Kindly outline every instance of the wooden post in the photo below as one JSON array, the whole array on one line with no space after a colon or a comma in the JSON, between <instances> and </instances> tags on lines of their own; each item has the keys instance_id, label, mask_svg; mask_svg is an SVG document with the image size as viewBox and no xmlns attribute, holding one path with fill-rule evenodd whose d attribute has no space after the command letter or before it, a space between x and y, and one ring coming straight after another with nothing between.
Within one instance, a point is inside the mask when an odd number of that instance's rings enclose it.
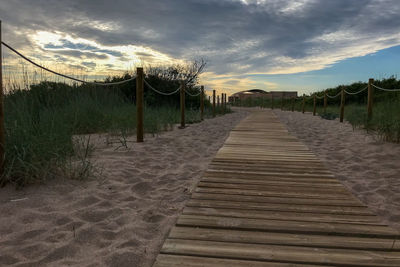
<instances>
[{"instance_id":1,"label":"wooden post","mask_svg":"<svg viewBox=\"0 0 400 267\"><path fill-rule=\"evenodd\" d=\"M341 99L340 114L340 122L343 122L344 116L344 112L345 98L344 85L341 89Z\"/></svg>"},{"instance_id":2,"label":"wooden post","mask_svg":"<svg viewBox=\"0 0 400 267\"><path fill-rule=\"evenodd\" d=\"M271 108L273 111L274 107L274 98L272 92L271 94Z\"/></svg>"},{"instance_id":3,"label":"wooden post","mask_svg":"<svg viewBox=\"0 0 400 267\"><path fill-rule=\"evenodd\" d=\"M180 128L185 128L185 83L183 80L181 83L180 96L180 100L181 118L181 123Z\"/></svg>"},{"instance_id":4,"label":"wooden post","mask_svg":"<svg viewBox=\"0 0 400 267\"><path fill-rule=\"evenodd\" d=\"M4 170L5 152L5 133L4 112L4 93L2 71L2 47L1 43L2 39L1 22L1 19L0 21L0 176L4 174Z\"/></svg>"},{"instance_id":5,"label":"wooden post","mask_svg":"<svg viewBox=\"0 0 400 267\"><path fill-rule=\"evenodd\" d=\"M283 110L284 102L284 93L282 93L281 100L281 105L280 109Z\"/></svg>"},{"instance_id":6,"label":"wooden post","mask_svg":"<svg viewBox=\"0 0 400 267\"><path fill-rule=\"evenodd\" d=\"M225 102L224 106L225 104L225 110L228 103L227 96L227 95L225 92Z\"/></svg>"},{"instance_id":7,"label":"wooden post","mask_svg":"<svg viewBox=\"0 0 400 267\"><path fill-rule=\"evenodd\" d=\"M373 114L373 101L374 89L372 85L374 83L374 79L370 78L368 82L368 90L367 107L367 118L369 122L372 118Z\"/></svg>"},{"instance_id":8,"label":"wooden post","mask_svg":"<svg viewBox=\"0 0 400 267\"><path fill-rule=\"evenodd\" d=\"M144 87L143 83L144 77L143 70L142 66L137 68L136 89L136 93L137 121L137 131L136 129L137 135L137 142L143 142L144 127L143 118L143 87Z\"/></svg>"},{"instance_id":9,"label":"wooden post","mask_svg":"<svg viewBox=\"0 0 400 267\"><path fill-rule=\"evenodd\" d=\"M325 90L324 95L324 115L326 113L327 103L327 93Z\"/></svg>"},{"instance_id":10,"label":"wooden post","mask_svg":"<svg viewBox=\"0 0 400 267\"><path fill-rule=\"evenodd\" d=\"M201 88L200 97L200 119L203 120L204 118L204 87L202 84Z\"/></svg>"},{"instance_id":11,"label":"wooden post","mask_svg":"<svg viewBox=\"0 0 400 267\"><path fill-rule=\"evenodd\" d=\"M314 94L313 103L313 116L317 115L316 114L316 94Z\"/></svg>"},{"instance_id":12,"label":"wooden post","mask_svg":"<svg viewBox=\"0 0 400 267\"><path fill-rule=\"evenodd\" d=\"M216 115L216 92L217 91L213 90L213 104L212 102L213 106L213 117L217 116Z\"/></svg>"},{"instance_id":13,"label":"wooden post","mask_svg":"<svg viewBox=\"0 0 400 267\"><path fill-rule=\"evenodd\" d=\"M291 107L292 112L294 112L295 102L295 97L292 97L292 109Z\"/></svg>"},{"instance_id":14,"label":"wooden post","mask_svg":"<svg viewBox=\"0 0 400 267\"><path fill-rule=\"evenodd\" d=\"M221 95L221 105L223 113L225 112L225 105L224 107L225 101L225 95L223 92Z\"/></svg>"},{"instance_id":15,"label":"wooden post","mask_svg":"<svg viewBox=\"0 0 400 267\"><path fill-rule=\"evenodd\" d=\"M224 93L224 111L226 111L226 105L228 102L226 99L226 93Z\"/></svg>"},{"instance_id":16,"label":"wooden post","mask_svg":"<svg viewBox=\"0 0 400 267\"><path fill-rule=\"evenodd\" d=\"M211 96L208 96L208 100L211 104Z\"/></svg>"},{"instance_id":17,"label":"wooden post","mask_svg":"<svg viewBox=\"0 0 400 267\"><path fill-rule=\"evenodd\" d=\"M224 94L224 114L226 112L227 98L227 96L225 92Z\"/></svg>"},{"instance_id":18,"label":"wooden post","mask_svg":"<svg viewBox=\"0 0 400 267\"><path fill-rule=\"evenodd\" d=\"M305 94L303 94L302 110L303 115L305 112Z\"/></svg>"}]
</instances>

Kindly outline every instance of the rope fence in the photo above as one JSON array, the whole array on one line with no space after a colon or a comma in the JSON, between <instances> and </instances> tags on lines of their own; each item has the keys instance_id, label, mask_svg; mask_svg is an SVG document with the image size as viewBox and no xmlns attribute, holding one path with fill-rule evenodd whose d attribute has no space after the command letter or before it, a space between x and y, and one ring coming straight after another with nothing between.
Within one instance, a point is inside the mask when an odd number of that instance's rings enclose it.
<instances>
[{"instance_id":1,"label":"rope fence","mask_svg":"<svg viewBox=\"0 0 400 267\"><path fill-rule=\"evenodd\" d=\"M137 142L143 142L143 91L144 85L151 90L158 94L166 96L171 96L181 91L181 126L184 127L185 123L184 109L185 103L184 98L184 94L194 97L201 95L200 100L200 108L201 120L203 120L204 108L204 86L202 86L198 93L194 94L190 93L186 87L186 86L191 80L182 81L180 86L175 90L171 92L164 92L155 88L146 80L144 78L143 68L137 68L137 75L131 78L122 81L114 82L93 82L80 79L64 74L52 70L41 65L30 59L9 45L2 41L1 44L13 52L26 61L43 70L64 78L74 81L86 84L90 84L100 86L109 86L125 84L125 83L136 80L137 102ZM226 94L222 94L221 99L221 105L226 108ZM215 118L215 103L213 103L213 113ZM2 63L0 60L0 68ZM1 85L1 92L2 90L2 83ZM2 123L4 124L4 117ZM218 101L218 106L220 105ZM1 140L1 133L0 138Z\"/></svg>"},{"instance_id":2,"label":"rope fence","mask_svg":"<svg viewBox=\"0 0 400 267\"><path fill-rule=\"evenodd\" d=\"M94 82L87 81L73 77L60 73L45 67L37 63L25 56L21 53L4 42L2 40L1 43L3 45L23 59L37 67L46 71L62 77L68 79L78 82L88 84L90 84L102 86L108 86L124 84L124 83L135 80L137 78L135 77L121 81L108 83Z\"/></svg>"},{"instance_id":3,"label":"rope fence","mask_svg":"<svg viewBox=\"0 0 400 267\"><path fill-rule=\"evenodd\" d=\"M155 92L161 95L168 96L172 95L180 91L181 87L180 85L175 91L167 93L163 92L162 92L156 89L152 86L144 79L144 84L149 88Z\"/></svg>"},{"instance_id":4,"label":"rope fence","mask_svg":"<svg viewBox=\"0 0 400 267\"><path fill-rule=\"evenodd\" d=\"M345 93L351 95L356 95L364 91L369 87L367 85L366 87L356 92L349 92L346 90L344 90Z\"/></svg>"},{"instance_id":5,"label":"rope fence","mask_svg":"<svg viewBox=\"0 0 400 267\"><path fill-rule=\"evenodd\" d=\"M181 125L183 128L185 125L185 94L194 97L200 96L200 119L204 120L204 105L205 91L204 86L195 89L200 91L197 93L191 93L186 86L192 81L194 77L184 81L181 81L181 84L178 88L171 92L164 92L153 87L149 82L144 79L144 73L143 68L138 67L136 71L136 76L121 81L113 82L106 82L88 81L70 76L53 70L37 63L20 52L8 44L2 41L1 36L1 20L0 23L0 174L1 176L4 172L5 149L4 151L5 137L4 112L4 96L2 76L2 69L3 65L2 56L2 47L4 46L24 60L37 67L45 71L69 80L85 84L90 84L98 86L109 86L120 85L137 80L136 81L136 128L137 142L143 142L144 128L143 117L144 95L143 93L144 85L155 93L166 96L171 96L180 92ZM218 101L217 107L222 107L225 113L226 109L227 99L226 94L222 93L221 98L221 102ZM212 112L214 118L216 115L215 90L213 90L213 95Z\"/></svg>"},{"instance_id":6,"label":"rope fence","mask_svg":"<svg viewBox=\"0 0 400 267\"><path fill-rule=\"evenodd\" d=\"M385 91L388 92L399 92L400 90L400 89L387 89L379 87L373 84L372 85L373 87L379 90Z\"/></svg>"},{"instance_id":7,"label":"rope fence","mask_svg":"<svg viewBox=\"0 0 400 267\"><path fill-rule=\"evenodd\" d=\"M329 98L333 99L337 97L342 93L340 91L339 93L333 96L327 94L326 96Z\"/></svg>"},{"instance_id":8,"label":"rope fence","mask_svg":"<svg viewBox=\"0 0 400 267\"><path fill-rule=\"evenodd\" d=\"M294 102L299 99L302 99L302 113L305 113L305 101L314 98L313 109L313 114L315 117L316 113L317 100L324 99L323 109L325 114L328 102L327 98L334 99L341 96L340 101L340 122L343 122L344 117L345 97L347 95L355 96L364 92L367 91L367 118L369 122L372 118L373 112L373 107L374 89L387 92L400 92L400 89L394 88L383 88L378 86L374 84L374 79L370 78L368 82L368 85L361 89L355 92L351 92L347 90L342 86L340 91L335 95L330 95L325 91L323 96L318 96L316 93L312 95L308 96L304 95L301 97L292 97L292 105L291 110L294 111Z\"/></svg>"}]
</instances>

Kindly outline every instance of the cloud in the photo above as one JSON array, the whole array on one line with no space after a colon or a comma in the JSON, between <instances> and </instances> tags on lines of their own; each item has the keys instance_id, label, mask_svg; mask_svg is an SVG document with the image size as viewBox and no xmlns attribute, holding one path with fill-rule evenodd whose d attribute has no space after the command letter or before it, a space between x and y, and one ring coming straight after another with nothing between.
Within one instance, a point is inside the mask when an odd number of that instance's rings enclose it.
<instances>
[{"instance_id":1,"label":"cloud","mask_svg":"<svg viewBox=\"0 0 400 267\"><path fill-rule=\"evenodd\" d=\"M83 65L89 68L95 68L96 67L96 63L92 62L82 62L82 66Z\"/></svg>"},{"instance_id":2,"label":"cloud","mask_svg":"<svg viewBox=\"0 0 400 267\"><path fill-rule=\"evenodd\" d=\"M73 42L67 38L57 43L48 42L44 48L56 51L61 55L84 59L104 59L104 55L119 58L137 55L150 63L160 64L169 60L190 60L197 57L202 57L209 61L208 68L209 73L208 78L220 75L237 76L247 74L287 74L322 69L344 59L374 53L382 49L400 44L400 16L400 3L396 0L359 0L355 1L341 0L303 0L299 1L285 0L157 0L153 1L141 0L132 1L126 0L103 1L87 0L54 1L48 0L33 1L25 0L12 0L2 2L0 9L4 27L3 36L10 44L27 49L36 42L28 37L40 31L65 33L76 39L88 40L93 43ZM112 47L141 47L151 50L131 52L116 49ZM227 80L225 84L231 86L244 85L236 80Z\"/></svg>"}]
</instances>

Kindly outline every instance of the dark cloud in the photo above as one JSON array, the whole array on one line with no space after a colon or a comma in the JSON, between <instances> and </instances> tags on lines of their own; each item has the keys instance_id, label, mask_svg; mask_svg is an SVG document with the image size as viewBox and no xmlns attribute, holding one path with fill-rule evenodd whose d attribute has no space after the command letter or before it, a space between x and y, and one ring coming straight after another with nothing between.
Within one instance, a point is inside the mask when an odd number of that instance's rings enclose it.
<instances>
[{"instance_id":1,"label":"dark cloud","mask_svg":"<svg viewBox=\"0 0 400 267\"><path fill-rule=\"evenodd\" d=\"M135 53L137 56L142 57L153 57L153 55L149 53L142 52L139 52Z\"/></svg>"},{"instance_id":2,"label":"dark cloud","mask_svg":"<svg viewBox=\"0 0 400 267\"><path fill-rule=\"evenodd\" d=\"M96 67L96 63L92 62L82 62L81 64L89 68L95 68Z\"/></svg>"},{"instance_id":3,"label":"dark cloud","mask_svg":"<svg viewBox=\"0 0 400 267\"><path fill-rule=\"evenodd\" d=\"M0 6L4 27L4 37L16 46L26 46L31 45L25 34L40 30L64 32L76 37L85 38L106 46L121 45L135 45L148 47L179 59L191 59L195 57L203 57L209 61L209 70L219 74L253 72L267 72L275 69L297 67L301 70L302 65L310 67L329 64L337 60L372 52L383 48L400 44L398 30L400 26L400 2L396 0L359 0L355 1L343 0L305 0L301 1L283 0L258 1L210 0L157 0L153 1L143 0L86 1L74 0L65 1L43 0L32 1L26 0L4 0ZM61 45L47 44L47 49L55 49L62 54L82 58L105 58L100 53L123 57L119 52L100 50L96 47L78 43L73 43L66 41ZM66 50L80 51L84 54Z\"/></svg>"},{"instance_id":4,"label":"dark cloud","mask_svg":"<svg viewBox=\"0 0 400 267\"><path fill-rule=\"evenodd\" d=\"M77 58L82 59L107 59L108 57L107 55L103 54L98 54L90 52L83 52L79 50L56 50L51 52L58 54L56 55L63 55Z\"/></svg>"}]
</instances>

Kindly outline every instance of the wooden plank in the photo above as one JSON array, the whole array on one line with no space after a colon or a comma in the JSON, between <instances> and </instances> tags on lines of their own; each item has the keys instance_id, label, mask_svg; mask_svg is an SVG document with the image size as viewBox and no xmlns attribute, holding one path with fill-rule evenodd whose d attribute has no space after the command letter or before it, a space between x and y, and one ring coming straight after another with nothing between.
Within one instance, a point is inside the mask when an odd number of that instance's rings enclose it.
<instances>
[{"instance_id":1,"label":"wooden plank","mask_svg":"<svg viewBox=\"0 0 400 267\"><path fill-rule=\"evenodd\" d=\"M297 246L332 248L368 249L366 250L379 250L400 251L400 242L398 242L394 239L386 239L362 237L335 236L299 234L281 233L254 231L242 231L222 229L188 227L187 227L174 227L170 233L169 238L178 239L189 239L210 241L231 242L258 244L286 245Z\"/></svg>"},{"instance_id":2,"label":"wooden plank","mask_svg":"<svg viewBox=\"0 0 400 267\"><path fill-rule=\"evenodd\" d=\"M304 205L306 204L310 206L317 205L324 205L352 207L366 207L365 205L355 199L330 199L324 198L320 199L312 198L300 198L281 197L267 196L249 195L251 196L243 195L220 194L206 193L199 193L195 192L191 195L193 199L219 200L224 200L234 202L234 201L245 202L274 203L296 205Z\"/></svg>"},{"instance_id":3,"label":"wooden plank","mask_svg":"<svg viewBox=\"0 0 400 267\"><path fill-rule=\"evenodd\" d=\"M203 176L202 182L213 183L218 183L241 184L255 185L274 186L280 186L280 187L284 186L299 187L320 188L343 188L343 185L338 182L325 183L324 181L317 183L314 181L299 181L295 179L287 181L283 181L279 179L272 180L262 179L251 179L249 176L247 179L233 178L223 178Z\"/></svg>"},{"instance_id":4,"label":"wooden plank","mask_svg":"<svg viewBox=\"0 0 400 267\"><path fill-rule=\"evenodd\" d=\"M255 260L262 261L294 263L299 264L324 264L354 266L392 266L396 267L400 266L400 252L394 252L372 251L343 249L315 248L291 246L268 245L209 241L195 240L167 239L161 250L162 253L211 257L227 258L245 260Z\"/></svg>"},{"instance_id":5,"label":"wooden plank","mask_svg":"<svg viewBox=\"0 0 400 267\"><path fill-rule=\"evenodd\" d=\"M285 192L282 191L282 186L263 185L243 184L222 183L218 183L204 182L200 181L198 184L198 187L209 188L235 189L240 190L252 190L262 192L274 192L291 193L299 195L329 195L341 197L346 197L350 195L350 192L346 190L342 187L343 188L312 188L305 186L285 186Z\"/></svg>"},{"instance_id":6,"label":"wooden plank","mask_svg":"<svg viewBox=\"0 0 400 267\"><path fill-rule=\"evenodd\" d=\"M396 231L384 225L348 224L350 223L328 222L304 222L296 221L274 220L262 219L240 218L199 215L192 215L182 214L175 225L182 226L234 229L241 230L250 230L269 231L267 232L314 234L330 235L374 237L396 239L400 236Z\"/></svg>"},{"instance_id":7,"label":"wooden plank","mask_svg":"<svg viewBox=\"0 0 400 267\"><path fill-rule=\"evenodd\" d=\"M373 213L365 207L357 207L335 206L314 205L300 204L282 204L260 202L248 201L246 202L236 201L208 200L196 199L190 199L186 204L186 206L191 207L198 207L221 208L243 209L250 210L259 210L276 211L299 212L311 212L329 214L340 214L363 215L373 215Z\"/></svg>"},{"instance_id":8,"label":"wooden plank","mask_svg":"<svg viewBox=\"0 0 400 267\"><path fill-rule=\"evenodd\" d=\"M351 196L339 195L335 193L319 193L311 192L307 193L301 192L301 193L294 191L289 192L281 190L271 191L264 190L262 191L258 190L254 190L236 189L228 188L196 187L195 192L204 193L228 194L233 195L259 196L274 197L300 198L319 199L351 199Z\"/></svg>"},{"instance_id":9,"label":"wooden plank","mask_svg":"<svg viewBox=\"0 0 400 267\"><path fill-rule=\"evenodd\" d=\"M276 172L266 171L235 171L212 169L208 169L206 173L208 174L211 173L217 173L231 175L261 175L279 177L286 177L305 178L333 178L334 176L330 174L312 174L298 173L294 174L288 173L283 173L275 171Z\"/></svg>"},{"instance_id":10,"label":"wooden plank","mask_svg":"<svg viewBox=\"0 0 400 267\"><path fill-rule=\"evenodd\" d=\"M259 219L282 220L288 221L309 222L333 222L362 224L383 225L378 217L374 215L363 215L341 214L333 214L310 212L277 211L248 209L219 208L197 207L188 206L183 209L183 214L204 215L208 215L221 216L235 218L250 218Z\"/></svg>"},{"instance_id":11,"label":"wooden plank","mask_svg":"<svg viewBox=\"0 0 400 267\"><path fill-rule=\"evenodd\" d=\"M255 261L253 260L249 261L245 260L238 260L215 258L211 258L191 256L176 255L166 254L159 254L155 263L153 266L156 267L174 267L178 266L185 267L240 267L304 267L310 265L288 263L270 262ZM312 265L316 267L325 266L327 265Z\"/></svg>"}]
</instances>

